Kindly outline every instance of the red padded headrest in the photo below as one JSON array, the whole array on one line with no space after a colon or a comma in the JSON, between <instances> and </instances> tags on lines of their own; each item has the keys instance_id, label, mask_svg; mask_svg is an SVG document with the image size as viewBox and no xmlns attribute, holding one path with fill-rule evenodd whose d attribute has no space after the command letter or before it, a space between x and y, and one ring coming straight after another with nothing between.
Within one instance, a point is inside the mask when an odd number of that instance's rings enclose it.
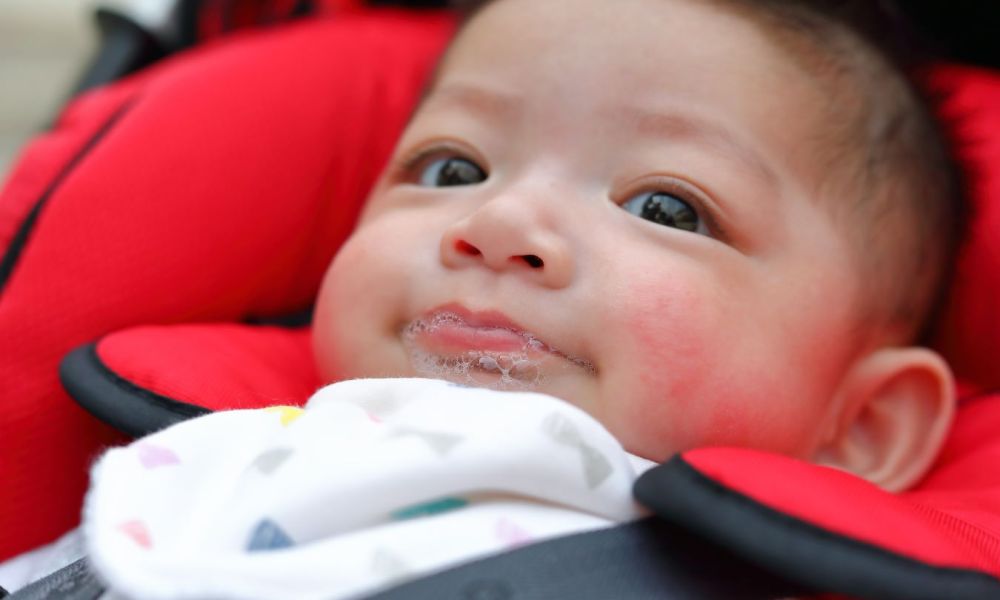
<instances>
[{"instance_id":1,"label":"red padded headrest","mask_svg":"<svg viewBox=\"0 0 1000 600\"><path fill-rule=\"evenodd\" d=\"M936 79L941 88L949 92L949 99L944 108L944 118L952 125L958 153L968 177L971 212L970 226L960 257L948 307L944 315L937 344L948 360L962 383L976 389L1000 389L1000 313L997 309L1000 298L1000 72L953 67L938 70Z\"/></svg>"},{"instance_id":2,"label":"red padded headrest","mask_svg":"<svg viewBox=\"0 0 1000 600\"><path fill-rule=\"evenodd\" d=\"M73 348L132 325L243 320L298 312L310 307L327 263L352 226L367 191L383 164L454 26L450 15L386 10L307 20L267 31L240 33L180 55L113 86L94 91L70 104L54 127L26 148L0 195L0 471L4 489L0 519L0 560L54 538L76 524L89 463L102 448L123 438L85 412L65 394L58 381L58 363Z\"/></svg>"}]
</instances>

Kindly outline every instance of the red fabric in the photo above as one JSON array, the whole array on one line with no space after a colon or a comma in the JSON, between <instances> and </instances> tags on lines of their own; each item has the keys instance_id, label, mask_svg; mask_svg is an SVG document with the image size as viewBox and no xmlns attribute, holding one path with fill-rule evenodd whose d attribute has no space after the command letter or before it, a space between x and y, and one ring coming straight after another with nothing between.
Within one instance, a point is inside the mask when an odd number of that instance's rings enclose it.
<instances>
[{"instance_id":1,"label":"red fabric","mask_svg":"<svg viewBox=\"0 0 1000 600\"><path fill-rule=\"evenodd\" d=\"M940 462L938 468L966 482L958 488L937 485L936 474L917 490L899 495L890 494L852 475L781 456L743 449L714 448L691 451L683 455L686 461L705 475L727 487L775 509L838 534L880 546L895 553L937 566L977 569L1000 577L1000 473L985 467L993 465L1000 454L1000 440L995 433L982 445L973 447ZM1000 396L989 402L981 401L982 410L963 415L963 427L976 418L989 417L994 432L1000 431Z\"/></svg>"},{"instance_id":2,"label":"red fabric","mask_svg":"<svg viewBox=\"0 0 1000 600\"><path fill-rule=\"evenodd\" d=\"M944 112L960 144L959 154L970 175L970 192L974 202L971 226L957 270L949 307L944 317L938 344L960 378L972 387L983 389L1000 389L1000 272L1000 72L955 67L938 71L937 80L942 88L953 91L952 97Z\"/></svg>"},{"instance_id":3,"label":"red fabric","mask_svg":"<svg viewBox=\"0 0 1000 600\"><path fill-rule=\"evenodd\" d=\"M121 439L74 404L57 381L57 362L71 349L109 332L139 324L226 321L298 311L310 305L331 254L351 229L361 203L416 100L425 77L454 27L450 17L383 11L343 18L306 21L262 33L242 34L171 60L140 76L74 102L55 131L33 146L0 197L4 243L29 207L95 127L95 122L130 100L130 109L52 194L7 284L0 292L0 436L0 479L4 485L0 515L0 560L55 538L76 523L88 465L101 448Z\"/></svg>"},{"instance_id":4,"label":"red fabric","mask_svg":"<svg viewBox=\"0 0 1000 600\"><path fill-rule=\"evenodd\" d=\"M246 326L237 324L208 324L165 327L143 326L112 334L102 339L96 349L103 364L119 376L142 388L173 399L215 410L249 408L277 405L301 405L322 383L314 368L309 330Z\"/></svg>"},{"instance_id":5,"label":"red fabric","mask_svg":"<svg viewBox=\"0 0 1000 600\"><path fill-rule=\"evenodd\" d=\"M225 31L223 4L222 0L207 0L199 10L198 19L197 35L199 40L208 40L223 35Z\"/></svg>"},{"instance_id":6,"label":"red fabric","mask_svg":"<svg viewBox=\"0 0 1000 600\"><path fill-rule=\"evenodd\" d=\"M292 18L298 0L202 0L197 17L197 42L202 43L228 35L234 31L269 26L273 25ZM364 10L366 4L365 0L313 0L313 13L326 14L342 14L346 12Z\"/></svg>"},{"instance_id":7,"label":"red fabric","mask_svg":"<svg viewBox=\"0 0 1000 600\"><path fill-rule=\"evenodd\" d=\"M5 179L0 207L0 249L8 247L21 223L38 199L39 194L55 180L64 167L134 93L132 85L121 85L116 87L99 90L74 103L63 112L55 129L38 137L22 150L18 160Z\"/></svg>"},{"instance_id":8,"label":"red fabric","mask_svg":"<svg viewBox=\"0 0 1000 600\"><path fill-rule=\"evenodd\" d=\"M318 0L317 4L319 5L322 10L331 12L336 11L346 11L363 9L366 3L366 0Z\"/></svg>"}]
</instances>

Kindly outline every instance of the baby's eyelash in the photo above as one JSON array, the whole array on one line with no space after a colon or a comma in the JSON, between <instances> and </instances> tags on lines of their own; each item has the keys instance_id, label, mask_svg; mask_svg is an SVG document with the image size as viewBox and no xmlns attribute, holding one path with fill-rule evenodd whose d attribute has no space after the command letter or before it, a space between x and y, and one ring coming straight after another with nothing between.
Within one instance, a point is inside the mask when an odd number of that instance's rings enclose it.
<instances>
[{"instance_id":1,"label":"baby's eyelash","mask_svg":"<svg viewBox=\"0 0 1000 600\"><path fill-rule=\"evenodd\" d=\"M659 176L651 179L643 180L638 188L631 191L626 197L632 197L639 193L660 191L668 193L677 197L690 205L704 221L706 226L713 237L725 243L729 243L729 237L718 216L717 211L704 193L694 190L692 185L673 177Z\"/></svg>"},{"instance_id":2,"label":"baby's eyelash","mask_svg":"<svg viewBox=\"0 0 1000 600\"><path fill-rule=\"evenodd\" d=\"M393 169L396 178L408 178L414 175L432 159L452 156L467 159L480 165L479 160L467 150L456 144L445 142L439 142L431 145L422 145L401 156L396 163L397 167Z\"/></svg>"},{"instance_id":3,"label":"baby's eyelash","mask_svg":"<svg viewBox=\"0 0 1000 600\"><path fill-rule=\"evenodd\" d=\"M403 172L413 172L429 158L439 152L441 148L422 148L403 156L399 162L399 169Z\"/></svg>"}]
</instances>

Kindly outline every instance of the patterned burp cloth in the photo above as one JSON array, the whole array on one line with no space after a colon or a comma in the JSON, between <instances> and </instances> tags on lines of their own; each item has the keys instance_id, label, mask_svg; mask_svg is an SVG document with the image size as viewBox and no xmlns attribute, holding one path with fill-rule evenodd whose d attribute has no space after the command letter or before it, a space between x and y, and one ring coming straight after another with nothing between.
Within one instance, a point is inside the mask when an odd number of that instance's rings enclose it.
<instances>
[{"instance_id":1,"label":"patterned burp cloth","mask_svg":"<svg viewBox=\"0 0 1000 600\"><path fill-rule=\"evenodd\" d=\"M116 595L127 598L344 598L369 593L434 570L546 538L598 528L642 516L630 493L637 474L633 459L594 418L558 399L538 393L490 391L427 379L374 379L341 382L318 391L303 409L287 407L221 412L190 420L107 453L96 463L85 504L83 530L93 567Z\"/></svg>"}]
</instances>

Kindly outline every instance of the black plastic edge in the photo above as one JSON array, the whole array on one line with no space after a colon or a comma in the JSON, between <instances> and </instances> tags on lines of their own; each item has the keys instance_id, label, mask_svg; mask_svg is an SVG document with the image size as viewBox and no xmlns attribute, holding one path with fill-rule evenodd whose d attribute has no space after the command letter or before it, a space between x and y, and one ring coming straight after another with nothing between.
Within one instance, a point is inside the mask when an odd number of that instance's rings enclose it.
<instances>
[{"instance_id":1,"label":"black plastic edge","mask_svg":"<svg viewBox=\"0 0 1000 600\"><path fill-rule=\"evenodd\" d=\"M111 371L101 360L96 350L96 344L88 344L73 350L60 362L59 375L63 387L78 404L103 422L131 436L140 437L185 420L213 412L208 409L169 398L140 387Z\"/></svg>"},{"instance_id":2,"label":"black plastic edge","mask_svg":"<svg viewBox=\"0 0 1000 600\"><path fill-rule=\"evenodd\" d=\"M133 106L135 99L126 102L114 112L57 174L42 193L16 231L0 262L0 294L2 294L14 271L21 255L28 242L42 210L52 196L59 188L66 178L97 145Z\"/></svg>"},{"instance_id":3,"label":"black plastic edge","mask_svg":"<svg viewBox=\"0 0 1000 600\"><path fill-rule=\"evenodd\" d=\"M761 504L709 478L678 456L668 462L645 473L636 482L634 492L637 499L661 517L684 527L767 569L822 592L882 600L995 600L1000 598L1000 581L986 573L971 570L933 566L868 543L834 533Z\"/></svg>"}]
</instances>

